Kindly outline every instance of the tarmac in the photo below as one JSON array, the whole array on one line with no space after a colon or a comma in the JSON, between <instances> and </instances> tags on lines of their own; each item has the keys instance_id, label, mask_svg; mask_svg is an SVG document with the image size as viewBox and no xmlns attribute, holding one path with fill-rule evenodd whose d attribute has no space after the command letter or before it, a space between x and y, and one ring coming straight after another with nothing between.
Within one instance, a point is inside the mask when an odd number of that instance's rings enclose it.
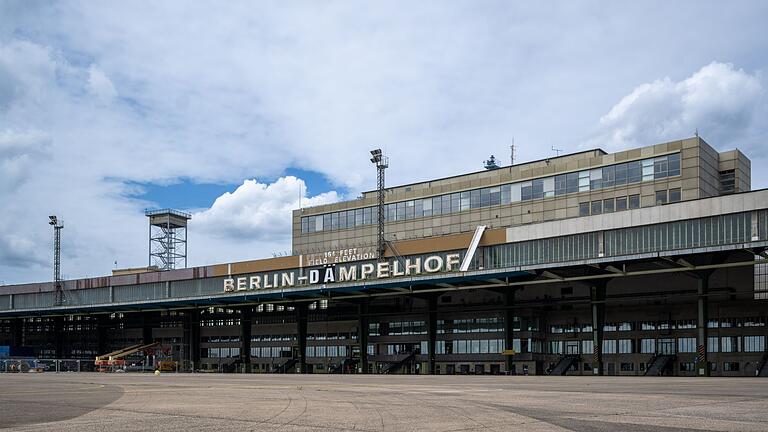
<instances>
[{"instance_id":1,"label":"tarmac","mask_svg":"<svg viewBox=\"0 0 768 432\"><path fill-rule=\"evenodd\" d=\"M30 373L26 374L0 374L0 429L19 431L348 431L760 431L768 431L768 379L754 378L608 377L463 376L365 375L273 375L165 374Z\"/></svg>"}]
</instances>

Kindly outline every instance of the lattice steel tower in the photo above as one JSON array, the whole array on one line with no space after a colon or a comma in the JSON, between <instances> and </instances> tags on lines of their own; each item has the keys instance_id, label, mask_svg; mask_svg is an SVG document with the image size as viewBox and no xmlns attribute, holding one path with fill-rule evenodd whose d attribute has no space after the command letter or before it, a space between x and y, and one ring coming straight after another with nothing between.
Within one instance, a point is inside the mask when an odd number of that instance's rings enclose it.
<instances>
[{"instance_id":1,"label":"lattice steel tower","mask_svg":"<svg viewBox=\"0 0 768 432\"><path fill-rule=\"evenodd\" d=\"M388 168L388 157L383 156L381 149L375 149L370 152L372 156L371 162L374 163L377 169L377 249L379 262L385 260L386 244L384 235L385 221L385 217L384 213L385 207L385 169Z\"/></svg>"},{"instance_id":2,"label":"lattice steel tower","mask_svg":"<svg viewBox=\"0 0 768 432\"><path fill-rule=\"evenodd\" d=\"M149 219L149 266L155 266L160 270L171 270L177 268L185 268L187 264L187 223L191 218L191 214L171 209L160 209L158 210L146 210L145 214Z\"/></svg>"},{"instance_id":3,"label":"lattice steel tower","mask_svg":"<svg viewBox=\"0 0 768 432\"><path fill-rule=\"evenodd\" d=\"M63 284L61 273L61 231L64 227L63 222L58 219L54 214L49 217L49 225L53 226L54 232L54 293L55 296L54 301L56 306L60 306L64 303Z\"/></svg>"}]
</instances>

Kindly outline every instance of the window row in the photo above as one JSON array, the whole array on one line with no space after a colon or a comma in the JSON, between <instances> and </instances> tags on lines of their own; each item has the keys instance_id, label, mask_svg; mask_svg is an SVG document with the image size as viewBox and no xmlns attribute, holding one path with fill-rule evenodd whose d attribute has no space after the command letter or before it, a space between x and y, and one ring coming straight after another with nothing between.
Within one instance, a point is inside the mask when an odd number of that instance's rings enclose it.
<instances>
[{"instance_id":1,"label":"window row","mask_svg":"<svg viewBox=\"0 0 768 432\"><path fill-rule=\"evenodd\" d=\"M666 223L614 230L604 231L605 255L609 256L653 252L685 248L702 247L750 241L751 237L751 214L747 212Z\"/></svg>"},{"instance_id":2,"label":"window row","mask_svg":"<svg viewBox=\"0 0 768 432\"><path fill-rule=\"evenodd\" d=\"M420 199L386 204L384 217L386 221L399 221L444 214L449 214L467 210L558 196L573 193L598 190L618 186L680 175L680 153L669 155L543 178ZM376 223L377 215L375 206L358 209L301 217L301 233L308 233L357 227Z\"/></svg>"}]
</instances>

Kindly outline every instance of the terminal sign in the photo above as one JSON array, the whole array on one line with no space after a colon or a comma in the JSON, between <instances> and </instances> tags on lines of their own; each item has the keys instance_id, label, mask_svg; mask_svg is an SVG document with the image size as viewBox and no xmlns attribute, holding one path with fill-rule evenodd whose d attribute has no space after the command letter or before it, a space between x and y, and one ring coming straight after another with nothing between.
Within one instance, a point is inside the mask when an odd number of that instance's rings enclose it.
<instances>
[{"instance_id":1,"label":"terminal sign","mask_svg":"<svg viewBox=\"0 0 768 432\"><path fill-rule=\"evenodd\" d=\"M458 270L460 265L460 254L447 254L446 256L434 255L426 257L407 258L402 261L342 265L311 269L304 272L290 271L225 279L223 284L224 292L238 292L307 285L374 280L417 275L425 273L430 274L442 272L449 272Z\"/></svg>"}]
</instances>

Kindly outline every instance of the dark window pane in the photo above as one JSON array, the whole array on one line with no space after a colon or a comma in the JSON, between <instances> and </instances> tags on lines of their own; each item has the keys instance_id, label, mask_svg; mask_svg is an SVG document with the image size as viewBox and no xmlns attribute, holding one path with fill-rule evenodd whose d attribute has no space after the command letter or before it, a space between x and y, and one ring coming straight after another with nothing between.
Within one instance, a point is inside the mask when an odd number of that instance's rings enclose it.
<instances>
[{"instance_id":1,"label":"dark window pane","mask_svg":"<svg viewBox=\"0 0 768 432\"><path fill-rule=\"evenodd\" d=\"M480 192L479 188L474 190L470 191L470 208L474 209L475 208L479 208L480 206Z\"/></svg>"},{"instance_id":2,"label":"dark window pane","mask_svg":"<svg viewBox=\"0 0 768 432\"><path fill-rule=\"evenodd\" d=\"M484 188L480 190L481 195L481 199L480 206L483 207L488 207L490 204L490 188Z\"/></svg>"},{"instance_id":3,"label":"dark window pane","mask_svg":"<svg viewBox=\"0 0 768 432\"><path fill-rule=\"evenodd\" d=\"M578 172L573 172L575 173L570 173L566 174L566 189L567 193L579 192L578 177Z\"/></svg>"},{"instance_id":4,"label":"dark window pane","mask_svg":"<svg viewBox=\"0 0 768 432\"><path fill-rule=\"evenodd\" d=\"M656 205L659 205L667 203L667 192L668 191L665 190L661 191L656 191L655 197L655 201Z\"/></svg>"},{"instance_id":5,"label":"dark window pane","mask_svg":"<svg viewBox=\"0 0 768 432\"><path fill-rule=\"evenodd\" d=\"M619 164L615 166L615 186L623 185L627 183L627 163L622 163L624 164Z\"/></svg>"},{"instance_id":6,"label":"dark window pane","mask_svg":"<svg viewBox=\"0 0 768 432\"><path fill-rule=\"evenodd\" d=\"M620 211L627 210L627 198L625 197L618 197L620 198L616 198L616 211Z\"/></svg>"},{"instance_id":7,"label":"dark window pane","mask_svg":"<svg viewBox=\"0 0 768 432\"><path fill-rule=\"evenodd\" d=\"M532 183L531 190L532 195L532 199L542 199L544 194L543 179L539 179L537 180L533 180Z\"/></svg>"},{"instance_id":8,"label":"dark window pane","mask_svg":"<svg viewBox=\"0 0 768 432\"><path fill-rule=\"evenodd\" d=\"M674 188L669 190L669 202L679 202L681 199L681 189L679 188Z\"/></svg>"},{"instance_id":9,"label":"dark window pane","mask_svg":"<svg viewBox=\"0 0 768 432\"><path fill-rule=\"evenodd\" d=\"M640 161L635 161L627 163L627 183L636 183L641 181L642 177L642 167Z\"/></svg>"},{"instance_id":10,"label":"dark window pane","mask_svg":"<svg viewBox=\"0 0 768 432\"><path fill-rule=\"evenodd\" d=\"M500 187L492 187L494 188L490 188L490 205L497 205L501 204L501 191Z\"/></svg>"},{"instance_id":11,"label":"dark window pane","mask_svg":"<svg viewBox=\"0 0 768 432\"><path fill-rule=\"evenodd\" d=\"M614 212L614 199L610 198L612 199L607 199L603 200L603 212L606 213L610 213Z\"/></svg>"},{"instance_id":12,"label":"dark window pane","mask_svg":"<svg viewBox=\"0 0 768 432\"><path fill-rule=\"evenodd\" d=\"M640 208L640 195L635 194L637 195L630 195L629 198L629 208L632 209L636 209Z\"/></svg>"},{"instance_id":13,"label":"dark window pane","mask_svg":"<svg viewBox=\"0 0 768 432\"><path fill-rule=\"evenodd\" d=\"M443 212L441 210L442 206L441 202L441 198L442 197L438 196L432 198L432 207L433 215L439 215Z\"/></svg>"},{"instance_id":14,"label":"dark window pane","mask_svg":"<svg viewBox=\"0 0 768 432\"><path fill-rule=\"evenodd\" d=\"M584 202L579 204L579 216L586 216L590 214L590 203L588 202Z\"/></svg>"},{"instance_id":15,"label":"dark window pane","mask_svg":"<svg viewBox=\"0 0 768 432\"><path fill-rule=\"evenodd\" d=\"M451 212L459 212L461 209L461 204L460 206L461 200L460 201L461 194L459 193L453 193L455 194L451 194Z\"/></svg>"},{"instance_id":16,"label":"dark window pane","mask_svg":"<svg viewBox=\"0 0 768 432\"><path fill-rule=\"evenodd\" d=\"M668 168L668 176L673 176L680 175L680 153L675 153L667 156Z\"/></svg>"},{"instance_id":17,"label":"dark window pane","mask_svg":"<svg viewBox=\"0 0 768 432\"><path fill-rule=\"evenodd\" d=\"M532 188L531 184L526 186L522 186L521 189L521 200L524 201L531 200L532 198Z\"/></svg>"},{"instance_id":18,"label":"dark window pane","mask_svg":"<svg viewBox=\"0 0 768 432\"><path fill-rule=\"evenodd\" d=\"M591 214L595 215L597 214L601 214L602 212L602 201L592 201L591 206Z\"/></svg>"}]
</instances>

